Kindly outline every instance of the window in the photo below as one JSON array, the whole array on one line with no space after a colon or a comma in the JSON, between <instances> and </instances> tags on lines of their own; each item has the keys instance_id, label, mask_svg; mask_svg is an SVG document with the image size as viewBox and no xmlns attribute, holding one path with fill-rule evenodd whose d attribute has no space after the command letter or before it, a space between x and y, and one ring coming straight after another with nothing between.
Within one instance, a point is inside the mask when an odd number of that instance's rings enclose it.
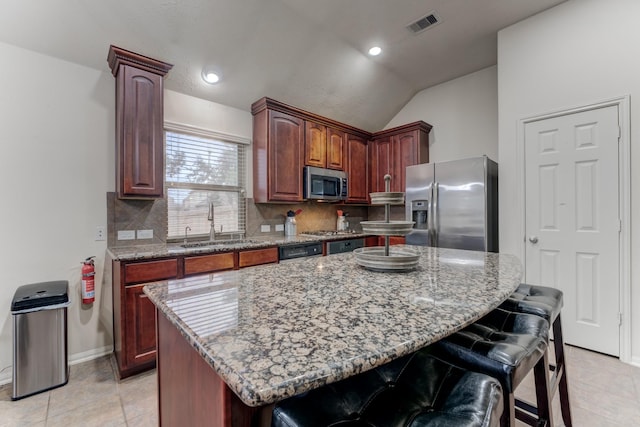
<instances>
[{"instance_id":1,"label":"window","mask_svg":"<svg viewBox=\"0 0 640 427\"><path fill-rule=\"evenodd\" d=\"M209 236L211 223L208 219L211 202L213 206L213 223L217 234L236 234L245 232L245 192L246 164L245 153L248 142L241 138L185 126L165 123L166 157L166 173L168 224L168 239L184 238L186 226L190 227L189 236Z\"/></svg>"}]
</instances>

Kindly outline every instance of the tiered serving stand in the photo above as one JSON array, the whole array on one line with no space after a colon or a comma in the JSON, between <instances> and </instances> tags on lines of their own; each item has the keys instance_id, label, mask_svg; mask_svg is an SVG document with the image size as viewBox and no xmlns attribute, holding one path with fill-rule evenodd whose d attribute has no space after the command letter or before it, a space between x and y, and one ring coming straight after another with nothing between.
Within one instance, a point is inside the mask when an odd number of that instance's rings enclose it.
<instances>
[{"instance_id":1,"label":"tiered serving stand","mask_svg":"<svg viewBox=\"0 0 640 427\"><path fill-rule=\"evenodd\" d=\"M389 246L389 236L404 236L413 230L414 221L390 221L390 205L403 205L405 193L401 192L389 192L391 175L385 175L385 192L370 193L372 205L385 205L385 221L361 221L363 232L386 237L384 247L365 247L354 250L356 263L369 270L388 272L398 272L412 270L418 265L419 255L416 251L406 247L398 248Z\"/></svg>"}]
</instances>

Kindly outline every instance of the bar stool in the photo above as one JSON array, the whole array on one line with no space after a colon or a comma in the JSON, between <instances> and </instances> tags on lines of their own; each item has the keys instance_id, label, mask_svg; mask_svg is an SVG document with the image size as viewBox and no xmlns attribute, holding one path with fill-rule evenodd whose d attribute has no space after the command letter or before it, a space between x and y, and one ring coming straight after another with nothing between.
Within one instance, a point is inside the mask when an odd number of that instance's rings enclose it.
<instances>
[{"instance_id":1,"label":"bar stool","mask_svg":"<svg viewBox=\"0 0 640 427\"><path fill-rule=\"evenodd\" d=\"M514 292L500 307L507 310L536 315L546 319L553 327L553 340L555 356L555 364L550 364L549 369L554 372L551 379L552 397L558 389L562 418L566 427L572 427L572 422L569 398L568 384L564 351L564 346L560 314L563 303L563 293L559 289L535 285L521 284ZM529 410L526 402L519 401L515 403Z\"/></svg>"},{"instance_id":2,"label":"bar stool","mask_svg":"<svg viewBox=\"0 0 640 427\"><path fill-rule=\"evenodd\" d=\"M448 360L466 369L488 374L499 380L503 387L504 397L504 409L501 421L501 426L515 426L516 418L532 426L552 425L553 421L551 410L550 385L547 370L548 359L547 355L549 324L544 318L528 314L513 312L497 308L478 321L434 344L448 356ZM534 371L537 405L532 412L515 406L515 389L532 370Z\"/></svg>"},{"instance_id":3,"label":"bar stool","mask_svg":"<svg viewBox=\"0 0 640 427\"><path fill-rule=\"evenodd\" d=\"M441 427L445 426L468 427L498 427L503 409L501 385L497 380L484 374L466 371L450 364L432 347L427 347L372 370L287 399L276 404L272 413L272 427L324 427L328 426L353 427Z\"/></svg>"}]
</instances>

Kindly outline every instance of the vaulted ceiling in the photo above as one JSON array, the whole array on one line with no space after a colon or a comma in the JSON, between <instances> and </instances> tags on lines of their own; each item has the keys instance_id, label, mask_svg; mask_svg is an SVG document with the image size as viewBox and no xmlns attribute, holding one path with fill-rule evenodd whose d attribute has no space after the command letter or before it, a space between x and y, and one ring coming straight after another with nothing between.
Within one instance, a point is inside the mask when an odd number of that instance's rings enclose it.
<instances>
[{"instance_id":1,"label":"vaulted ceiling","mask_svg":"<svg viewBox=\"0 0 640 427\"><path fill-rule=\"evenodd\" d=\"M248 111L252 102L265 96L371 131L379 130L420 90L496 64L498 30L556 5L565 0L179 0L3 0L0 22L0 41L108 72L106 58L110 43L175 65L166 78L166 88ZM418 34L411 33L405 26L433 12L441 19L439 23ZM214 67L222 77L216 85L204 84L200 75L204 66ZM383 48L381 56L369 57L366 52L374 44Z\"/></svg>"}]
</instances>

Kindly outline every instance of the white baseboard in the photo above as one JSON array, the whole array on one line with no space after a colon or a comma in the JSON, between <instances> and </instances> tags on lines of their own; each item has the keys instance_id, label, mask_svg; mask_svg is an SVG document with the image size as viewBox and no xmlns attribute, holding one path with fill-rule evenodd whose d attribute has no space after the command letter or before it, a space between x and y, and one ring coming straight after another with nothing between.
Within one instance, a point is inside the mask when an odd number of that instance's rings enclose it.
<instances>
[{"instance_id":1,"label":"white baseboard","mask_svg":"<svg viewBox=\"0 0 640 427\"><path fill-rule=\"evenodd\" d=\"M69 365L73 365L86 362L92 360L102 357L109 354L113 352L113 347L114 346L110 345L75 354L69 356ZM0 386L11 383L13 374L12 371L11 366L8 366L5 372L0 373Z\"/></svg>"},{"instance_id":2,"label":"white baseboard","mask_svg":"<svg viewBox=\"0 0 640 427\"><path fill-rule=\"evenodd\" d=\"M630 361L629 364L640 368L640 357L638 356L633 356Z\"/></svg>"}]
</instances>

